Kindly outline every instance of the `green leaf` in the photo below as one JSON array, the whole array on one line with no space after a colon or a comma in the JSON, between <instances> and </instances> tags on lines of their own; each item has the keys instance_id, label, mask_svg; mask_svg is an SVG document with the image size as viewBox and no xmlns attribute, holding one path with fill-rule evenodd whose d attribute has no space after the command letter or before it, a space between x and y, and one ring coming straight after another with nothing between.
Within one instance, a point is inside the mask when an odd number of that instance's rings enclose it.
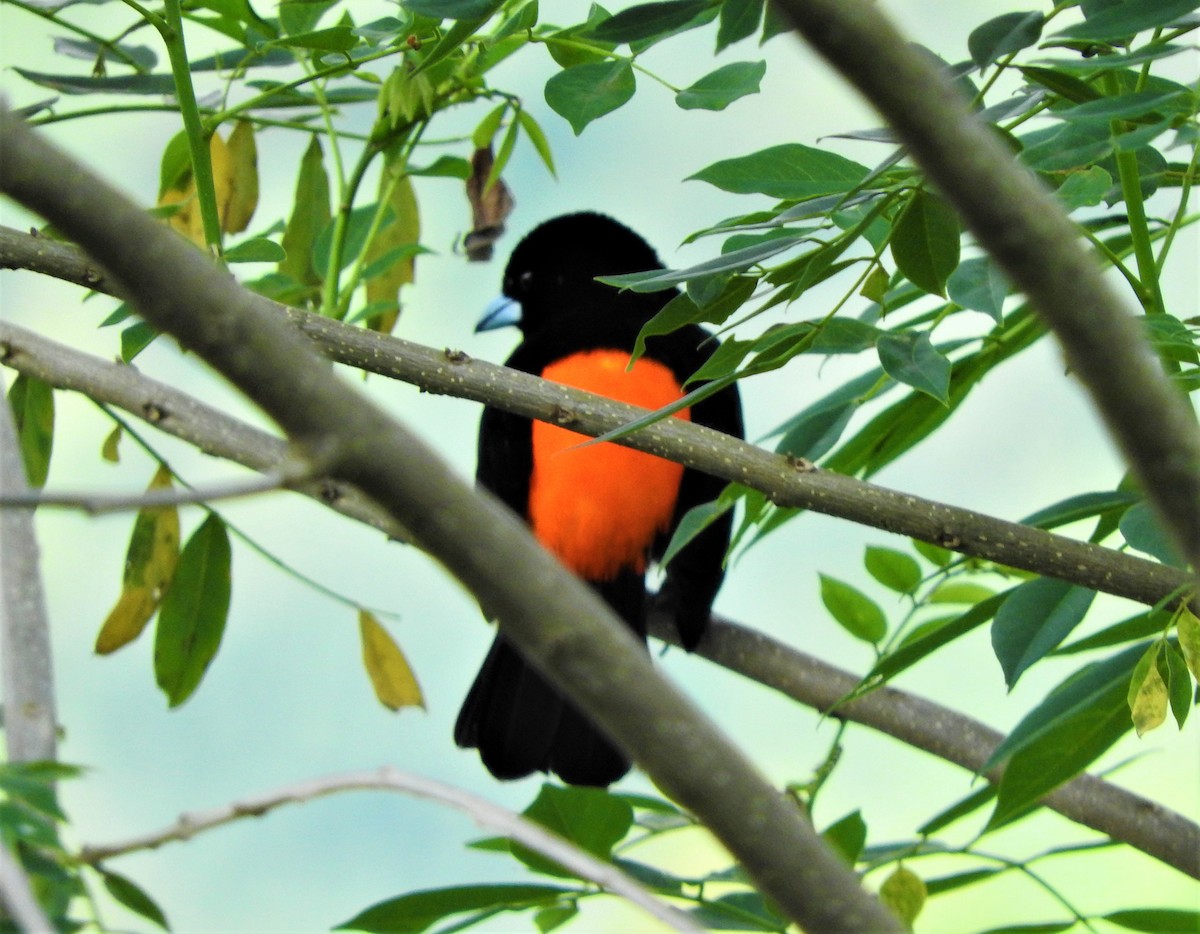
<instances>
[{"instance_id":1,"label":"green leaf","mask_svg":"<svg viewBox=\"0 0 1200 934\"><path fill-rule=\"evenodd\" d=\"M378 208L378 204L372 203L354 208L350 212L346 224L343 248L340 257L340 269L347 267L359 254L366 244L366 240ZM328 270L332 255L333 238L336 230L336 219L331 219L319 233L313 246L313 261L317 269L323 272Z\"/></svg>"},{"instance_id":2,"label":"green leaf","mask_svg":"<svg viewBox=\"0 0 1200 934\"><path fill-rule=\"evenodd\" d=\"M605 860L611 859L613 847L627 834L633 823L633 809L628 802L601 789L584 787L560 787L544 784L534 802L523 812L523 816L535 821L591 854ZM512 849L515 856L535 871L558 876L574 876L572 872L563 869L556 863L514 841Z\"/></svg>"},{"instance_id":3,"label":"green leaf","mask_svg":"<svg viewBox=\"0 0 1200 934\"><path fill-rule=\"evenodd\" d=\"M1004 870L996 868L970 870L927 880L925 884L927 894L932 897L977 883L986 881Z\"/></svg>"},{"instance_id":4,"label":"green leaf","mask_svg":"<svg viewBox=\"0 0 1200 934\"><path fill-rule=\"evenodd\" d=\"M54 420L54 406L53 391L50 385L37 378L22 373L17 376L9 390L8 401L11 410L27 482L30 486L35 488L44 486L48 473L53 444Z\"/></svg>"},{"instance_id":5,"label":"green leaf","mask_svg":"<svg viewBox=\"0 0 1200 934\"><path fill-rule=\"evenodd\" d=\"M1022 673L1059 645L1084 617L1096 595L1094 591L1049 578L1040 578L1018 586L999 609L992 627L992 646L1003 670L1007 686L1011 690Z\"/></svg>"},{"instance_id":6,"label":"green leaf","mask_svg":"<svg viewBox=\"0 0 1200 934\"><path fill-rule=\"evenodd\" d=\"M400 5L411 12L437 20L445 19L460 20L484 20L503 5L503 0L401 0Z\"/></svg>"},{"instance_id":7,"label":"green leaf","mask_svg":"<svg viewBox=\"0 0 1200 934\"><path fill-rule=\"evenodd\" d=\"M723 493L720 498L691 508L681 518L663 555L659 562L660 566L666 567L674 557L696 537L714 522L731 510L734 504L733 499L727 499Z\"/></svg>"},{"instance_id":8,"label":"green leaf","mask_svg":"<svg viewBox=\"0 0 1200 934\"><path fill-rule=\"evenodd\" d=\"M776 452L816 460L829 451L840 437L855 412L859 409L867 395L883 378L882 371L877 369L868 372L845 384L809 406L770 432L767 437L783 434L776 446Z\"/></svg>"},{"instance_id":9,"label":"green leaf","mask_svg":"<svg viewBox=\"0 0 1200 934\"><path fill-rule=\"evenodd\" d=\"M809 235L808 230L791 232L786 236L774 237L743 248L724 253L715 258L681 270L652 270L644 272L598 277L601 282L637 292L659 292L694 279L705 278L731 272L741 272L796 245Z\"/></svg>"},{"instance_id":10,"label":"green leaf","mask_svg":"<svg viewBox=\"0 0 1200 934\"><path fill-rule=\"evenodd\" d=\"M1097 717L1105 718L1118 713L1124 732L1131 727L1128 716L1127 696L1131 675L1149 643L1139 643L1103 661L1090 663L1072 674L1052 690L1034 709L1029 712L993 751L979 771L984 774L1006 760L1034 748L1044 757L1075 755L1069 742L1054 749L1049 738L1095 722Z\"/></svg>"},{"instance_id":11,"label":"green leaf","mask_svg":"<svg viewBox=\"0 0 1200 934\"><path fill-rule=\"evenodd\" d=\"M1103 916L1104 920L1130 930L1152 934L1192 934L1200 929L1200 911L1169 908L1149 908L1147 909L1132 909L1115 911Z\"/></svg>"},{"instance_id":12,"label":"green leaf","mask_svg":"<svg viewBox=\"0 0 1200 934\"><path fill-rule=\"evenodd\" d=\"M1179 728L1182 729L1185 723L1193 702L1193 694L1192 683L1186 661L1178 646L1167 641L1164 645L1164 658L1168 674L1168 692L1171 711Z\"/></svg>"},{"instance_id":13,"label":"green leaf","mask_svg":"<svg viewBox=\"0 0 1200 934\"><path fill-rule=\"evenodd\" d=\"M880 607L853 586L820 573L822 602L837 622L852 635L866 642L878 643L887 633L887 619Z\"/></svg>"},{"instance_id":14,"label":"green leaf","mask_svg":"<svg viewBox=\"0 0 1200 934\"><path fill-rule=\"evenodd\" d=\"M991 785L984 785L939 813L919 827L917 832L924 837L931 836L960 819L973 813L981 807L990 802L996 796L996 788ZM929 882L930 894L934 894L933 882Z\"/></svg>"},{"instance_id":15,"label":"green leaf","mask_svg":"<svg viewBox=\"0 0 1200 934\"><path fill-rule=\"evenodd\" d=\"M1099 121L1104 123L1116 119L1132 119L1156 114L1158 110L1169 104L1185 99L1186 92L1171 91L1165 93L1154 91L1145 91L1102 98L1080 103L1074 106L1048 112L1056 118L1069 122Z\"/></svg>"},{"instance_id":16,"label":"green leaf","mask_svg":"<svg viewBox=\"0 0 1200 934\"><path fill-rule=\"evenodd\" d=\"M631 99L637 87L631 65L626 59L611 62L585 63L568 68L552 77L546 84L544 93L547 104L570 123L575 134L579 135L590 122L619 108Z\"/></svg>"},{"instance_id":17,"label":"green leaf","mask_svg":"<svg viewBox=\"0 0 1200 934\"><path fill-rule=\"evenodd\" d=\"M1114 511L1124 511L1130 506L1140 501L1140 495L1131 491L1117 490L1081 494L1073 496L1032 513L1021 520L1021 524L1034 526L1045 529L1050 529Z\"/></svg>"},{"instance_id":18,"label":"green leaf","mask_svg":"<svg viewBox=\"0 0 1200 934\"><path fill-rule=\"evenodd\" d=\"M359 38L349 25L339 25L334 27L289 35L272 43L281 46L319 51L340 52L348 52L359 44Z\"/></svg>"},{"instance_id":19,"label":"green leaf","mask_svg":"<svg viewBox=\"0 0 1200 934\"><path fill-rule=\"evenodd\" d=\"M1126 0L1126 2L1110 5L1091 15L1083 22L1069 26L1053 34L1054 38L1063 37L1093 40L1119 40L1145 30L1168 24L1200 7L1200 0Z\"/></svg>"},{"instance_id":20,"label":"green leaf","mask_svg":"<svg viewBox=\"0 0 1200 934\"><path fill-rule=\"evenodd\" d=\"M95 94L100 93L146 95L173 95L176 88L171 74L143 74L97 77L74 75L56 75L13 66L13 70L30 82L68 94Z\"/></svg>"},{"instance_id":21,"label":"green leaf","mask_svg":"<svg viewBox=\"0 0 1200 934\"><path fill-rule=\"evenodd\" d=\"M878 546L867 546L865 554L864 563L867 571L874 579L886 587L902 594L912 593L923 579L919 564L910 554L892 549Z\"/></svg>"},{"instance_id":22,"label":"green leaf","mask_svg":"<svg viewBox=\"0 0 1200 934\"><path fill-rule=\"evenodd\" d=\"M314 133L301 161L294 195L293 208L283 235L282 245L287 257L279 263L279 272L300 283L311 285L320 284L326 270L314 266L313 249L317 236L328 225L331 215L329 178L326 170L319 136Z\"/></svg>"},{"instance_id":23,"label":"green leaf","mask_svg":"<svg viewBox=\"0 0 1200 934\"><path fill-rule=\"evenodd\" d=\"M1167 680L1164 676L1165 662L1160 663L1164 643L1160 640L1152 643L1139 660L1135 667L1128 686L1126 697L1131 719L1136 733L1140 737L1161 725L1165 721L1169 704Z\"/></svg>"},{"instance_id":24,"label":"green leaf","mask_svg":"<svg viewBox=\"0 0 1200 934\"><path fill-rule=\"evenodd\" d=\"M1021 73L1029 80L1051 91L1067 100L1079 103L1099 99L1102 95L1088 83L1068 73L1051 68L1032 66L1018 66Z\"/></svg>"},{"instance_id":25,"label":"green leaf","mask_svg":"<svg viewBox=\"0 0 1200 934\"><path fill-rule=\"evenodd\" d=\"M223 256L228 263L258 262L283 262L286 258L286 252L280 245L264 237L257 237L242 242L228 249Z\"/></svg>"},{"instance_id":26,"label":"green leaf","mask_svg":"<svg viewBox=\"0 0 1200 934\"><path fill-rule=\"evenodd\" d=\"M946 283L947 293L950 299L962 307L987 314L998 324L1003 320L1003 302L1013 289L1007 278L989 257L976 257L962 261L949 277Z\"/></svg>"},{"instance_id":27,"label":"green leaf","mask_svg":"<svg viewBox=\"0 0 1200 934\"><path fill-rule=\"evenodd\" d=\"M640 4L629 8L599 23L587 35L600 41L620 44L659 37L685 26L712 5L706 0L665 0L667 1Z\"/></svg>"},{"instance_id":28,"label":"green leaf","mask_svg":"<svg viewBox=\"0 0 1200 934\"><path fill-rule=\"evenodd\" d=\"M172 707L182 704L195 690L218 649L226 622L231 592L231 550L225 525L216 514L211 514L190 537L181 554L172 583L161 604L156 632L154 655L156 680Z\"/></svg>"},{"instance_id":29,"label":"green leaf","mask_svg":"<svg viewBox=\"0 0 1200 934\"><path fill-rule=\"evenodd\" d=\"M862 853L867 837L867 826L859 810L855 810L837 821L821 832L821 836L842 858L848 866L853 867Z\"/></svg>"},{"instance_id":30,"label":"green leaf","mask_svg":"<svg viewBox=\"0 0 1200 934\"><path fill-rule=\"evenodd\" d=\"M1113 151L1113 143L1108 125L1104 123L1083 122L1066 124L1060 128L1053 127L1030 134L1021 140L1025 146L1018 156L1018 160L1030 168L1044 172L1061 172L1073 169L1089 167Z\"/></svg>"},{"instance_id":31,"label":"green leaf","mask_svg":"<svg viewBox=\"0 0 1200 934\"><path fill-rule=\"evenodd\" d=\"M1167 628L1171 620L1170 614L1162 610L1157 610L1140 613L1111 625L1089 636L1077 640L1055 650L1054 655L1067 655L1107 647L1162 634Z\"/></svg>"},{"instance_id":32,"label":"green leaf","mask_svg":"<svg viewBox=\"0 0 1200 934\"><path fill-rule=\"evenodd\" d=\"M1184 566L1172 541L1166 533L1150 505L1144 500L1135 504L1125 511L1121 518L1118 526L1122 535L1131 547L1154 557L1162 563L1177 567Z\"/></svg>"},{"instance_id":33,"label":"green leaf","mask_svg":"<svg viewBox=\"0 0 1200 934\"><path fill-rule=\"evenodd\" d=\"M893 227L891 246L893 258L900 272L915 285L929 293L944 296L946 282L959 264L961 229L956 213L942 198L922 189L915 191Z\"/></svg>"},{"instance_id":34,"label":"green leaf","mask_svg":"<svg viewBox=\"0 0 1200 934\"><path fill-rule=\"evenodd\" d=\"M534 916L534 922L539 931L544 934L575 918L578 913L578 907L573 901L565 904L557 905L539 910Z\"/></svg>"},{"instance_id":35,"label":"green leaf","mask_svg":"<svg viewBox=\"0 0 1200 934\"><path fill-rule=\"evenodd\" d=\"M882 882L879 893L880 901L910 929L924 905L928 895L925 883L921 878L901 864Z\"/></svg>"},{"instance_id":36,"label":"green leaf","mask_svg":"<svg viewBox=\"0 0 1200 934\"><path fill-rule=\"evenodd\" d=\"M865 680L869 682L888 679L905 670L943 646L989 621L1001 605L1009 592L1005 592L979 602L952 622L940 627L929 633L904 644L881 659L876 664Z\"/></svg>"},{"instance_id":37,"label":"green leaf","mask_svg":"<svg viewBox=\"0 0 1200 934\"><path fill-rule=\"evenodd\" d=\"M168 932L170 928L165 915L153 899L142 889L126 877L100 867L96 867L109 894L126 908L145 918Z\"/></svg>"},{"instance_id":38,"label":"green leaf","mask_svg":"<svg viewBox=\"0 0 1200 934\"><path fill-rule=\"evenodd\" d=\"M314 30L321 18L329 9L335 5L334 0L283 0L279 5L280 27L288 34L308 32Z\"/></svg>"},{"instance_id":39,"label":"green leaf","mask_svg":"<svg viewBox=\"0 0 1200 934\"><path fill-rule=\"evenodd\" d=\"M1058 934L1075 927L1076 923L1073 919L1065 922L1052 922L1010 925L992 928L979 932L979 934Z\"/></svg>"},{"instance_id":40,"label":"green leaf","mask_svg":"<svg viewBox=\"0 0 1200 934\"><path fill-rule=\"evenodd\" d=\"M681 109L703 109L713 111L720 111L739 98L758 92L766 69L766 61L730 63L703 77L689 87L677 93L676 102Z\"/></svg>"},{"instance_id":41,"label":"green leaf","mask_svg":"<svg viewBox=\"0 0 1200 934\"><path fill-rule=\"evenodd\" d=\"M706 182L726 191L743 194L758 193L781 199L800 200L849 191L866 177L869 171L866 167L836 154L798 144L782 144L742 157L717 162L688 177Z\"/></svg>"},{"instance_id":42,"label":"green leaf","mask_svg":"<svg viewBox=\"0 0 1200 934\"><path fill-rule=\"evenodd\" d=\"M881 335L875 345L884 370L890 377L924 393L948 406L951 371L950 361L934 348L926 333L915 333L908 331L897 333L891 332Z\"/></svg>"},{"instance_id":43,"label":"green leaf","mask_svg":"<svg viewBox=\"0 0 1200 934\"><path fill-rule=\"evenodd\" d=\"M994 591L990 588L976 582L963 580L948 580L938 585L928 597L928 602L933 605L942 604L977 604L994 596Z\"/></svg>"},{"instance_id":44,"label":"green leaf","mask_svg":"<svg viewBox=\"0 0 1200 934\"><path fill-rule=\"evenodd\" d=\"M191 172L191 158L187 132L182 130L170 139L164 148L160 163L160 175L158 199L169 189L181 187Z\"/></svg>"},{"instance_id":45,"label":"green leaf","mask_svg":"<svg viewBox=\"0 0 1200 934\"><path fill-rule=\"evenodd\" d=\"M411 166L406 170L410 176L434 177L445 177L456 178L464 181L471 176L471 167L469 161L461 157L443 154L432 163L423 167Z\"/></svg>"},{"instance_id":46,"label":"green leaf","mask_svg":"<svg viewBox=\"0 0 1200 934\"><path fill-rule=\"evenodd\" d=\"M987 825L993 830L1024 814L1043 796L1079 773L1130 730L1131 724L1126 698L1132 669L1146 646L1135 646L1111 659L1085 667L1052 691L995 750L981 771L985 771L1008 755L1008 762L999 787L997 805Z\"/></svg>"},{"instance_id":47,"label":"green leaf","mask_svg":"<svg viewBox=\"0 0 1200 934\"><path fill-rule=\"evenodd\" d=\"M1106 193L1113 188L1113 180L1109 173L1099 166L1092 166L1081 171L1072 171L1054 193L1056 197L1068 212L1084 207L1096 206L1103 200Z\"/></svg>"},{"instance_id":48,"label":"green leaf","mask_svg":"<svg viewBox=\"0 0 1200 934\"><path fill-rule=\"evenodd\" d=\"M159 333L152 325L144 321L138 321L123 329L121 333L121 357L123 362L130 363L151 343L156 339Z\"/></svg>"},{"instance_id":49,"label":"green leaf","mask_svg":"<svg viewBox=\"0 0 1200 934\"><path fill-rule=\"evenodd\" d=\"M517 118L528 139L534 147L540 158L552 177L556 177L556 173L551 148L543 130L535 118L524 109L518 109Z\"/></svg>"},{"instance_id":50,"label":"green leaf","mask_svg":"<svg viewBox=\"0 0 1200 934\"><path fill-rule=\"evenodd\" d=\"M725 0L721 5L716 50L718 54L731 44L753 35L757 30L762 20L765 0Z\"/></svg>"},{"instance_id":51,"label":"green leaf","mask_svg":"<svg viewBox=\"0 0 1200 934\"><path fill-rule=\"evenodd\" d=\"M561 896L571 894L573 890L543 885L521 884L497 884L493 885L464 885L414 892L373 905L352 918L336 926L335 930L349 930L390 934L419 934L443 918L471 911L516 911L555 904Z\"/></svg>"},{"instance_id":52,"label":"green leaf","mask_svg":"<svg viewBox=\"0 0 1200 934\"><path fill-rule=\"evenodd\" d=\"M912 543L915 550L933 565L940 568L946 567L954 557L954 552L936 545L916 539L911 539Z\"/></svg>"},{"instance_id":53,"label":"green leaf","mask_svg":"<svg viewBox=\"0 0 1200 934\"><path fill-rule=\"evenodd\" d=\"M968 47L972 60L981 68L1009 54L1033 45L1040 39L1044 18L1040 12L1010 12L987 21L973 30L968 39Z\"/></svg>"}]
</instances>

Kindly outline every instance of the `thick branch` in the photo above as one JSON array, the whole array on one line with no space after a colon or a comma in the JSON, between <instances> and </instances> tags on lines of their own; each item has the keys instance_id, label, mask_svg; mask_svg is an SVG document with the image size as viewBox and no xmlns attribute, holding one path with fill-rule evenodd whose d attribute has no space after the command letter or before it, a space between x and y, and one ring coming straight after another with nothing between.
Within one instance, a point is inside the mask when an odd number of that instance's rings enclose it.
<instances>
[{"instance_id":1,"label":"thick branch","mask_svg":"<svg viewBox=\"0 0 1200 934\"><path fill-rule=\"evenodd\" d=\"M65 348L37 335L0 323L0 343L9 342L9 364L62 388L77 390L146 418L153 411L157 427L239 463L255 467L260 446L283 456L283 443L218 412L193 406L190 399L146 378L130 368L114 364ZM1105 832L1187 873L1199 875L1200 830L1182 816L1096 778L1082 776L1048 797L1043 804L1086 826ZM833 667L735 624L714 619L698 652L713 661L778 690L804 704L825 711L859 683L859 676ZM839 716L871 727L976 772L999 740L999 735L975 721L890 688L839 710ZM383 520L378 510L362 513L344 508L352 498L321 500L348 515L378 527ZM672 626L655 625L654 634L666 641L678 640ZM250 451L228 442L243 437Z\"/></svg>"},{"instance_id":2,"label":"thick branch","mask_svg":"<svg viewBox=\"0 0 1200 934\"><path fill-rule=\"evenodd\" d=\"M0 188L75 239L115 277L123 293L135 296L139 314L211 364L281 425L300 451L332 475L356 484L404 524L420 546L436 557L496 615L506 636L571 699L587 711L667 793L698 815L743 864L762 890L803 927L824 931L899 930L898 922L863 888L792 805L763 779L751 763L676 689L657 672L636 641L593 590L567 572L537 544L522 521L494 499L472 489L421 441L332 374L307 342L192 247L3 110L0 114Z\"/></svg>"},{"instance_id":3,"label":"thick branch","mask_svg":"<svg viewBox=\"0 0 1200 934\"><path fill-rule=\"evenodd\" d=\"M79 859L93 865L128 853L155 848L174 841L184 841L200 833L249 817L259 817L284 805L303 803L335 793L365 790L398 792L444 805L468 815L478 826L524 845L612 893L623 896L672 929L697 934L703 930L690 917L665 904L611 863L602 861L536 823L460 789L421 776L386 767L375 770L331 775L284 787L209 810L183 814L170 826L113 844L84 847Z\"/></svg>"},{"instance_id":4,"label":"thick branch","mask_svg":"<svg viewBox=\"0 0 1200 934\"><path fill-rule=\"evenodd\" d=\"M861 683L859 677L780 643L763 634L727 620L714 618L695 653L772 688L801 703L841 719L865 725L977 774L1004 736L968 717L917 696L886 687L832 709ZM1192 877L1200 880L1200 827L1178 813L1093 776L1081 775L1047 795L1040 803L1070 819L1130 845ZM651 634L668 643L680 644L673 626L663 619L651 619ZM983 775L990 783L997 784L1004 771L1002 766Z\"/></svg>"},{"instance_id":5,"label":"thick branch","mask_svg":"<svg viewBox=\"0 0 1200 934\"><path fill-rule=\"evenodd\" d=\"M932 181L951 202L982 245L1001 266L1060 340L1071 368L1085 384L1160 517L1194 568L1200 568L1200 430L1188 402L1163 374L1135 320L1081 243L1078 230L1033 174L1019 166L999 136L970 113L967 101L930 59L901 35L876 4L865 0L776 0L778 6L811 44L882 113Z\"/></svg>"}]
</instances>

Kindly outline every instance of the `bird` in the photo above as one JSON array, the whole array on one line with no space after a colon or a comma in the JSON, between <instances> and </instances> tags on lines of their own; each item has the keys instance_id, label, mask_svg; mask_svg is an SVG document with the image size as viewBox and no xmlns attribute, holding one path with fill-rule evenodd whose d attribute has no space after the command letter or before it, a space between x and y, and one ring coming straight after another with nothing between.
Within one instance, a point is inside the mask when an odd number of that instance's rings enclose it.
<instances>
[{"instance_id":1,"label":"bird","mask_svg":"<svg viewBox=\"0 0 1200 934\"><path fill-rule=\"evenodd\" d=\"M476 481L527 521L536 539L567 568L590 585L644 642L650 609L673 620L685 649L693 651L702 637L722 581L733 516L728 510L672 557L652 605L646 589L646 569L661 556L683 514L718 497L726 482L703 473L608 441L582 446L589 438L566 429L485 406L480 422ZM702 366L717 346L714 336L691 323L666 335L647 338L644 354L629 364L641 327L678 293L676 289L643 294L601 283L597 277L661 269L657 253L637 233L605 214L586 212L558 216L535 227L514 249L504 272L501 296L489 306L476 331L516 325L523 339L505 363L511 368L650 409L659 409L683 397L685 381ZM518 779L537 772L553 773L569 785L606 787L627 774L631 761L608 737L527 662L502 633L497 634L457 718L454 737L458 746L477 749L486 768L498 779ZM696 402L675 415L742 439L744 435L740 399L736 383Z\"/></svg>"}]
</instances>

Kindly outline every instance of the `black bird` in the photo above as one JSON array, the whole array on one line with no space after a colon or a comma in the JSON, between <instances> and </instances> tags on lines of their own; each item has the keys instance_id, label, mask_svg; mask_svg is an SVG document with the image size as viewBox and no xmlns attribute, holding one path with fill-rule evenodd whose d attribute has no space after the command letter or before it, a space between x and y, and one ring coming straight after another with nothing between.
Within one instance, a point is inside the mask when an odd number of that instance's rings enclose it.
<instances>
[{"instance_id":1,"label":"black bird","mask_svg":"<svg viewBox=\"0 0 1200 934\"><path fill-rule=\"evenodd\" d=\"M717 344L706 331L694 325L648 340L645 354L629 369L629 360L641 327L677 293L674 289L648 294L623 291L596 281L597 277L661 268L657 254L632 230L601 214L583 213L557 217L538 226L516 246L503 276L503 296L492 304L477 331L516 323L524 338L506 363L515 369L651 409L663 407L684 395L683 384L705 361ZM725 481L610 442L575 448L587 438L564 429L486 407L479 431L477 481L527 520L539 541L573 572L591 584L623 620L644 640L648 607L645 583L646 564L660 557L681 517L692 507L716 499ZM461 709L454 732L458 746L478 748L484 765L499 779L516 779L538 771L555 773L566 783L604 787L626 774L631 762L582 713L534 670L502 635L497 636ZM689 543L671 562L654 606L673 617L685 647L692 650L701 639L721 580L732 520L728 513ZM743 430L738 390L731 385L676 415L741 438Z\"/></svg>"}]
</instances>

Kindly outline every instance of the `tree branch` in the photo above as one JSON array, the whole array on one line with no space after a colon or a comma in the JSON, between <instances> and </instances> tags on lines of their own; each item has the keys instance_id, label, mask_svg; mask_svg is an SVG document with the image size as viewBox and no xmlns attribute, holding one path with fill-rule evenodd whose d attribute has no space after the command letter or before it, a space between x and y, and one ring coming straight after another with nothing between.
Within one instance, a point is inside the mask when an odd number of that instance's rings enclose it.
<instances>
[{"instance_id":1,"label":"tree branch","mask_svg":"<svg viewBox=\"0 0 1200 934\"><path fill-rule=\"evenodd\" d=\"M283 457L284 443L203 406L128 367L104 361L58 345L45 338L0 322L0 341L10 348L8 363L55 386L80 391L146 418L146 412L157 412L153 424L204 449L248 466L264 463L258 452L265 447ZM1045 805L1082 824L1130 844L1188 874L1199 876L1200 830L1184 817L1094 777L1082 776L1043 800ZM732 622L714 619L698 653L710 660L778 690L801 703L826 711L861 682L857 675L835 668ZM1001 738L997 733L969 718L893 689L885 689L837 710L839 717L871 727L976 772ZM364 512L344 508L359 494L352 490L342 497L318 499L352 517L380 528L386 520L363 499ZM654 635L666 642L676 642L678 635L660 620L652 622ZM389 347L388 357L398 356L395 347ZM243 439L246 449L228 439Z\"/></svg>"},{"instance_id":2,"label":"tree branch","mask_svg":"<svg viewBox=\"0 0 1200 934\"><path fill-rule=\"evenodd\" d=\"M205 453L265 473L279 473L289 456L286 441L234 418L128 366L100 359L70 348L15 325L0 321L0 363L61 389L77 391L97 402L117 406L157 429L185 441ZM403 542L409 538L402 526L354 487L326 477L290 487L294 490ZM71 246L71 253L78 255L79 249ZM0 227L0 240L7 230Z\"/></svg>"},{"instance_id":3,"label":"tree branch","mask_svg":"<svg viewBox=\"0 0 1200 934\"><path fill-rule=\"evenodd\" d=\"M1019 166L999 136L969 112L969 103L934 63L899 32L874 3L863 0L775 0L802 36L879 110L938 189L949 199L982 245L1020 289L1061 342L1071 369L1083 382L1162 521L1193 568L1200 568L1200 430L1189 403L1164 375L1134 318L1081 244L1079 231L1032 173Z\"/></svg>"},{"instance_id":4,"label":"tree branch","mask_svg":"<svg viewBox=\"0 0 1200 934\"><path fill-rule=\"evenodd\" d=\"M29 877L22 866L6 846L0 843L0 906L5 909L9 918L16 923L16 929L27 934L52 934L56 929L49 921L33 893Z\"/></svg>"},{"instance_id":5,"label":"tree branch","mask_svg":"<svg viewBox=\"0 0 1200 934\"><path fill-rule=\"evenodd\" d=\"M41 578L32 509L5 509L0 511L0 649L5 738L9 761L19 762L55 759L57 728L51 641ZM10 406L0 398L0 495L24 493L28 488Z\"/></svg>"},{"instance_id":6,"label":"tree branch","mask_svg":"<svg viewBox=\"0 0 1200 934\"><path fill-rule=\"evenodd\" d=\"M901 925L861 885L800 814L693 705L658 672L635 639L593 590L571 575L535 542L525 524L496 500L471 488L421 441L331 373L307 341L262 308L258 301L185 241L155 221L96 176L55 149L4 108L0 110L0 188L76 240L114 276L122 293L135 296L138 313L207 361L278 422L297 448L336 477L356 484L403 523L418 544L440 560L498 618L503 632L538 669L600 724L666 792L696 814L740 860L762 891L803 927L823 931L898 931Z\"/></svg>"},{"instance_id":7,"label":"tree branch","mask_svg":"<svg viewBox=\"0 0 1200 934\"><path fill-rule=\"evenodd\" d=\"M1190 585L1192 577L1178 569L1086 542L903 493L843 475L807 469L781 456L680 419L664 419L619 442L757 489L779 505L802 508L933 543L958 552L1152 605ZM520 415L556 423L593 436L617 429L645 414L643 410L470 357L460 352L437 350L257 298L259 305L287 314L330 360L416 385L424 391L478 401ZM0 321L0 362L58 385L94 394L88 389L83 356L70 357L72 381L68 386L45 361L53 347L55 356L77 354ZM64 254L61 268L42 262L50 275L96 266ZM6 238L0 236L0 265L4 264ZM146 392L144 404L153 406L154 394ZM28 236L0 228L0 232L21 238Z\"/></svg>"},{"instance_id":8,"label":"tree branch","mask_svg":"<svg viewBox=\"0 0 1200 934\"><path fill-rule=\"evenodd\" d=\"M422 776L387 767L374 770L330 775L290 785L213 809L181 814L175 824L113 844L84 846L79 859L91 865L133 852L153 849L170 842L185 841L198 834L248 817L259 817L286 804L303 803L335 793L363 790L393 791L441 804L468 815L478 826L518 842L607 891L622 896L674 930L698 934L703 930L689 916L655 898L650 892L611 863L604 862L538 824L468 792Z\"/></svg>"},{"instance_id":9,"label":"tree branch","mask_svg":"<svg viewBox=\"0 0 1200 934\"><path fill-rule=\"evenodd\" d=\"M1004 735L968 717L917 696L888 687L880 688L865 696L843 704L838 703L860 685L862 679L729 620L714 618L695 652L710 661L770 687L803 704L843 720L863 724L978 774ZM1076 822L1128 844L1194 878L1200 879L1200 827L1180 814L1086 773L1072 780L1043 798L1041 804ZM651 634L665 642L680 646L678 634L666 619L651 618ZM998 784L1004 770L1002 766L982 775L992 784Z\"/></svg>"}]
</instances>

